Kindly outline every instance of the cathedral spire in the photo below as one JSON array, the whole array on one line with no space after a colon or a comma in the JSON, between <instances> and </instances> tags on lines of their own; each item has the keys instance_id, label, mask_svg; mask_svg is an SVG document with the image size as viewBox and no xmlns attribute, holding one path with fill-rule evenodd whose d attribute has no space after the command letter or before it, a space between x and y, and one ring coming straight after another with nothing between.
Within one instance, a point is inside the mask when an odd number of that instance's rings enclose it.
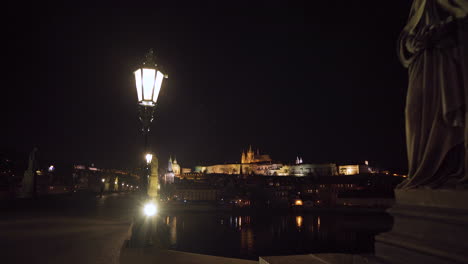
<instances>
[{"instance_id":1,"label":"cathedral spire","mask_svg":"<svg viewBox=\"0 0 468 264\"><path fill-rule=\"evenodd\" d=\"M173 172L172 162L172 158L170 156L168 163L168 170L167 168L168 172Z\"/></svg>"}]
</instances>

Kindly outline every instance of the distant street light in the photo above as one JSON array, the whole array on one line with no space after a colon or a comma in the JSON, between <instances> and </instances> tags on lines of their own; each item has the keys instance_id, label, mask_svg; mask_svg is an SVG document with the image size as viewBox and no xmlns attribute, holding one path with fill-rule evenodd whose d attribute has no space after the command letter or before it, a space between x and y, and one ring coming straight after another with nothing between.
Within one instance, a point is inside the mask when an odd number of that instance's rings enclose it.
<instances>
[{"instance_id":1,"label":"distant street light","mask_svg":"<svg viewBox=\"0 0 468 264\"><path fill-rule=\"evenodd\" d=\"M134 72L138 101L139 113L139 118L142 123L142 132L144 136L144 149L145 153L148 153L148 134L150 130L150 126L153 119L154 112L157 101L162 84L164 78L168 77L158 69L158 65L156 64L153 50L151 49L146 55L144 61L141 66L136 70ZM146 195L148 185L150 169L149 166L152 158L152 154L146 154L146 162L147 160L146 170L147 177L143 180L142 184L143 190Z\"/></svg>"},{"instance_id":2,"label":"distant street light","mask_svg":"<svg viewBox=\"0 0 468 264\"><path fill-rule=\"evenodd\" d=\"M104 189L105 188L104 184L105 182L105 178L102 178L101 180L102 184L100 190L100 197L104 196L103 195Z\"/></svg>"}]
</instances>

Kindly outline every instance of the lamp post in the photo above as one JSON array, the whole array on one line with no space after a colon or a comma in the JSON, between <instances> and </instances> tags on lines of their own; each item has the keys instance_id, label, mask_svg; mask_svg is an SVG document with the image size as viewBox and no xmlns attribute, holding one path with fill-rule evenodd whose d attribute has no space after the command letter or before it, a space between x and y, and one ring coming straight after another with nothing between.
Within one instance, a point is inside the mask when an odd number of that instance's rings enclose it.
<instances>
[{"instance_id":1,"label":"lamp post","mask_svg":"<svg viewBox=\"0 0 468 264\"><path fill-rule=\"evenodd\" d=\"M153 50L151 49L146 55L142 64L138 69L134 71L135 81L138 99L139 117L142 124L142 131L144 138L144 149L145 153L148 153L148 136L150 129L151 122L153 121L154 112L161 87L164 78L168 77L158 69L158 65L156 64ZM146 155L147 162L145 170L146 174L146 178L142 182L142 190L146 195L149 179L149 166L151 159L148 163L149 154Z\"/></svg>"},{"instance_id":2,"label":"lamp post","mask_svg":"<svg viewBox=\"0 0 468 264\"><path fill-rule=\"evenodd\" d=\"M105 186L105 178L102 178L101 181L102 182L100 192L100 197L102 198Z\"/></svg>"}]
</instances>

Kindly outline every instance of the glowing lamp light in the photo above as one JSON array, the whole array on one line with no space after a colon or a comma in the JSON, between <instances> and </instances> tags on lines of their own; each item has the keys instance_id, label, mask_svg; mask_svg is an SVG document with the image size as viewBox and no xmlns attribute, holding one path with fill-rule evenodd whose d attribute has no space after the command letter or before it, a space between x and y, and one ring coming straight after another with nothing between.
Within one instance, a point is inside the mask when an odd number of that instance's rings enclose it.
<instances>
[{"instance_id":1,"label":"glowing lamp light","mask_svg":"<svg viewBox=\"0 0 468 264\"><path fill-rule=\"evenodd\" d=\"M154 55L151 49L147 56L146 60L141 67L134 71L135 81L137 91L138 99L139 104L143 106L155 106L159 95L162 84L164 78L167 78L167 76L157 69L157 65L154 61Z\"/></svg>"},{"instance_id":2,"label":"glowing lamp light","mask_svg":"<svg viewBox=\"0 0 468 264\"><path fill-rule=\"evenodd\" d=\"M48 169L49 172L53 172L55 169L54 165L50 165Z\"/></svg>"},{"instance_id":3,"label":"glowing lamp light","mask_svg":"<svg viewBox=\"0 0 468 264\"><path fill-rule=\"evenodd\" d=\"M147 164L150 164L152 160L153 155L149 153L147 154L145 155L147 156L145 156Z\"/></svg>"},{"instance_id":4,"label":"glowing lamp light","mask_svg":"<svg viewBox=\"0 0 468 264\"><path fill-rule=\"evenodd\" d=\"M101 180L103 184L105 181L105 179L103 178Z\"/></svg>"},{"instance_id":5,"label":"glowing lamp light","mask_svg":"<svg viewBox=\"0 0 468 264\"><path fill-rule=\"evenodd\" d=\"M156 214L157 212L157 207L154 203L150 202L146 204L145 205L143 209L145 215L148 216L152 216Z\"/></svg>"},{"instance_id":6,"label":"glowing lamp light","mask_svg":"<svg viewBox=\"0 0 468 264\"><path fill-rule=\"evenodd\" d=\"M153 106L156 104L157 100L162 84L164 78L164 74L158 70L144 67L139 69L134 72L137 92L138 100L141 105L149 106Z\"/></svg>"},{"instance_id":7,"label":"glowing lamp light","mask_svg":"<svg viewBox=\"0 0 468 264\"><path fill-rule=\"evenodd\" d=\"M294 204L297 206L302 206L303 204L302 200L298 199L296 199Z\"/></svg>"}]
</instances>

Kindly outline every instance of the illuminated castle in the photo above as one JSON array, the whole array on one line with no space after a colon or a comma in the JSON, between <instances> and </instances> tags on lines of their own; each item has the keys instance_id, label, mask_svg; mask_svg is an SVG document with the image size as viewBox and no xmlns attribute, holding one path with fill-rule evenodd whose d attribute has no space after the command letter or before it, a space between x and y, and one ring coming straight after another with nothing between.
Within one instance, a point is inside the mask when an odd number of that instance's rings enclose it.
<instances>
[{"instance_id":1,"label":"illuminated castle","mask_svg":"<svg viewBox=\"0 0 468 264\"><path fill-rule=\"evenodd\" d=\"M241 163L228 163L205 166L198 166L194 169L196 173L213 174L255 175L276 176L294 176L301 177L310 175L321 176L325 176L338 175L336 164L332 163L326 164L304 164L302 157L298 156L296 158L294 164L284 164L280 162L274 162L267 153L261 155L258 149L255 154L251 146L249 145L248 152L242 151L241 156Z\"/></svg>"},{"instance_id":2,"label":"illuminated castle","mask_svg":"<svg viewBox=\"0 0 468 264\"><path fill-rule=\"evenodd\" d=\"M259 150L257 148L257 154L255 155L254 151L253 151L251 146L249 146L249 149L246 154L243 150L241 156L241 164L248 164L264 162L270 162L272 161L269 155L266 154L262 155L259 154Z\"/></svg>"}]
</instances>

